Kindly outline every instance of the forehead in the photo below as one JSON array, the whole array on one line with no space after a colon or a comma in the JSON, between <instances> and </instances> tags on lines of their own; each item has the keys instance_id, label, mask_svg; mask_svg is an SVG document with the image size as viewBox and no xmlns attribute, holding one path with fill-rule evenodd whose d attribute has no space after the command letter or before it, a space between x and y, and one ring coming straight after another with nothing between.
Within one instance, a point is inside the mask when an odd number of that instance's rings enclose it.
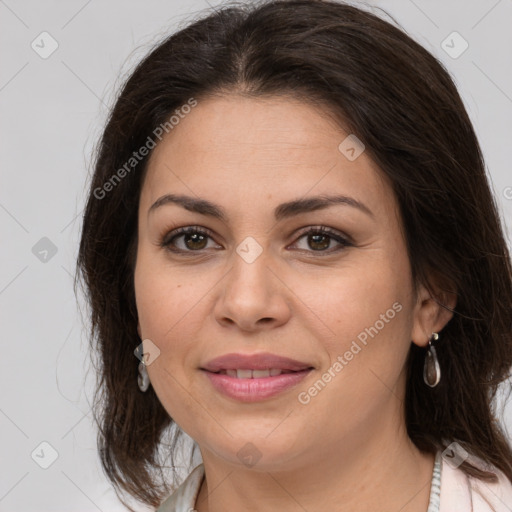
<instances>
[{"instance_id":1,"label":"forehead","mask_svg":"<svg viewBox=\"0 0 512 512\"><path fill-rule=\"evenodd\" d=\"M336 150L337 144L333 146L344 134L343 130L338 126L325 110L291 97L274 97L252 98L236 95L231 96L211 97L200 101L167 135L155 150L152 159L160 157L162 152L169 148L184 144L194 153L188 157L214 156L220 152L227 158L231 155L251 157L256 152L261 159L262 153L274 154L279 153L285 158L296 154L315 153L318 158L318 150L322 149L328 158L328 151ZM274 165L279 165L279 161L273 161Z\"/></svg>"},{"instance_id":2,"label":"forehead","mask_svg":"<svg viewBox=\"0 0 512 512\"><path fill-rule=\"evenodd\" d=\"M177 190L228 202L254 208L266 205L257 203L270 195L291 198L304 197L309 192L317 194L337 192L354 196L375 196L375 202L382 202L390 193L389 187L381 172L365 152L352 161L339 149L350 134L341 128L330 113L314 105L289 97L250 98L235 95L209 98L201 101L173 127L153 151L149 162L142 195L142 202L155 201L158 195Z\"/></svg>"}]
</instances>

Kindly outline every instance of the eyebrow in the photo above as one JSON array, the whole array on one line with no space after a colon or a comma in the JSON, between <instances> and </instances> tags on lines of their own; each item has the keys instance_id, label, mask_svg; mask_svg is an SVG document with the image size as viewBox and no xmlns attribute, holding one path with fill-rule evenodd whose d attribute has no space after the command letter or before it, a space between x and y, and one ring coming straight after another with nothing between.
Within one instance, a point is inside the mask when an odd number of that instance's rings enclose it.
<instances>
[{"instance_id":1,"label":"eyebrow","mask_svg":"<svg viewBox=\"0 0 512 512\"><path fill-rule=\"evenodd\" d=\"M280 204L274 210L274 219L278 221L298 215L327 208L334 205L343 205L352 207L358 209L373 218L374 214L365 204L351 197L342 195L322 195L290 201ZM176 204L181 206L186 210L215 218L228 224L228 216L224 208L210 201L185 195L165 194L154 202L148 210L148 215L158 208L168 204Z\"/></svg>"}]
</instances>

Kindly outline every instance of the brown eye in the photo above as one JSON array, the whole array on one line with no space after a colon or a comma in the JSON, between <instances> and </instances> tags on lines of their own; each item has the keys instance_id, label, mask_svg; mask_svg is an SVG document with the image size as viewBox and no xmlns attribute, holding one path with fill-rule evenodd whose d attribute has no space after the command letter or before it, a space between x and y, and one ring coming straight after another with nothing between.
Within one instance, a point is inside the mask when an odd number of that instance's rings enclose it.
<instances>
[{"instance_id":1,"label":"brown eye","mask_svg":"<svg viewBox=\"0 0 512 512\"><path fill-rule=\"evenodd\" d=\"M208 239L211 238L209 233L201 229L194 227L188 227L184 228L180 228L168 234L162 241L160 245L174 252L196 252L201 251L207 248ZM176 247L176 241L182 239L182 247Z\"/></svg>"},{"instance_id":2,"label":"brown eye","mask_svg":"<svg viewBox=\"0 0 512 512\"><path fill-rule=\"evenodd\" d=\"M335 252L353 244L338 233L327 228L321 227L310 228L300 236L298 240L307 237L307 248L300 250L307 250L311 249L313 250L308 252L317 252L328 253ZM340 247L331 250L327 250L330 246L333 239Z\"/></svg>"},{"instance_id":3,"label":"brown eye","mask_svg":"<svg viewBox=\"0 0 512 512\"><path fill-rule=\"evenodd\" d=\"M203 228L191 226L190 227L180 228L169 233L160 243L161 247L165 248L174 253L188 253L201 252L208 248L208 240L212 238L211 233ZM302 233L298 240L303 238L307 238L307 247L298 249L308 252L325 253L329 254L343 249L346 247L353 245L347 238L336 232L324 227L313 227ZM339 246L329 250L334 240ZM181 246L177 241L181 240Z\"/></svg>"},{"instance_id":4,"label":"brown eye","mask_svg":"<svg viewBox=\"0 0 512 512\"><path fill-rule=\"evenodd\" d=\"M328 248L330 244L330 237L323 234L308 234L308 239L310 246L311 247L316 250L322 250Z\"/></svg>"},{"instance_id":5,"label":"brown eye","mask_svg":"<svg viewBox=\"0 0 512 512\"><path fill-rule=\"evenodd\" d=\"M206 246L205 242L208 238L206 236L199 233L188 233L183 235L184 244L190 249L204 249Z\"/></svg>"}]
</instances>

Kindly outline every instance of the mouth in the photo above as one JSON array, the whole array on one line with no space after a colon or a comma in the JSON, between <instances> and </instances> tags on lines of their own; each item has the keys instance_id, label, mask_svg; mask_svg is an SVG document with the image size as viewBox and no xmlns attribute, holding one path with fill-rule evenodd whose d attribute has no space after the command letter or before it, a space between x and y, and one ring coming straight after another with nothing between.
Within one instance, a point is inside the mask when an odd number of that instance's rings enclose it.
<instances>
[{"instance_id":1,"label":"mouth","mask_svg":"<svg viewBox=\"0 0 512 512\"><path fill-rule=\"evenodd\" d=\"M223 395L241 402L256 402L270 398L296 386L315 369L313 365L288 358L267 353L249 355L239 354L228 354L212 360L200 368L204 373L215 390Z\"/></svg>"},{"instance_id":2,"label":"mouth","mask_svg":"<svg viewBox=\"0 0 512 512\"><path fill-rule=\"evenodd\" d=\"M314 365L268 352L261 352L254 354L227 354L213 359L199 368L204 374L215 390L225 397L241 402L259 402L276 397L296 387L315 369Z\"/></svg>"},{"instance_id":3,"label":"mouth","mask_svg":"<svg viewBox=\"0 0 512 512\"><path fill-rule=\"evenodd\" d=\"M277 368L270 368L268 369L257 370L255 369L223 369L217 372L210 372L220 375L226 375L233 378L242 379L256 379L272 377L276 377L282 374L298 373L300 371L305 371L301 370L296 371ZM313 369L313 367L309 367L304 369L309 370Z\"/></svg>"},{"instance_id":4,"label":"mouth","mask_svg":"<svg viewBox=\"0 0 512 512\"><path fill-rule=\"evenodd\" d=\"M215 374L221 372L237 378L256 378L281 375L281 373L298 372L315 367L308 363L270 353L243 354L231 353L213 359L200 368Z\"/></svg>"},{"instance_id":5,"label":"mouth","mask_svg":"<svg viewBox=\"0 0 512 512\"><path fill-rule=\"evenodd\" d=\"M238 370L228 370L216 372L203 371L213 389L224 397L240 402L260 402L274 397L280 395L284 395L285 391L290 391L301 383L313 370L313 367L299 371L295 371L275 369L280 374L272 376L270 374L270 370L250 370L246 369Z\"/></svg>"}]
</instances>

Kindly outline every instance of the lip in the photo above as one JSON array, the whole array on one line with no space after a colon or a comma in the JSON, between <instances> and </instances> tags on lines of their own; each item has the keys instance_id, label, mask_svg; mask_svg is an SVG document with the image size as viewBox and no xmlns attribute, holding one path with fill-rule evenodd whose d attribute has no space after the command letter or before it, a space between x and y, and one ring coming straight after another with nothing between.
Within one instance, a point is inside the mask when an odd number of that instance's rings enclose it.
<instances>
[{"instance_id":1,"label":"lip","mask_svg":"<svg viewBox=\"0 0 512 512\"><path fill-rule=\"evenodd\" d=\"M236 400L243 402L258 402L270 398L294 387L306 377L313 369L313 368L271 377L255 378L235 378L224 374L214 373L204 370L203 371L215 389L224 395Z\"/></svg>"},{"instance_id":2,"label":"lip","mask_svg":"<svg viewBox=\"0 0 512 512\"><path fill-rule=\"evenodd\" d=\"M269 368L273 368L298 372L308 369L313 368L313 365L303 362L270 353L246 354L231 353L215 358L200 368L213 373L223 370L232 369L246 369L263 370Z\"/></svg>"},{"instance_id":3,"label":"lip","mask_svg":"<svg viewBox=\"0 0 512 512\"><path fill-rule=\"evenodd\" d=\"M315 368L310 364L269 353L251 354L227 354L211 360L207 364L200 368L207 377L214 388L219 392L226 396L241 402L256 402L270 398L294 387L306 377ZM216 372L229 369L262 370L270 368L286 370L294 373L286 373L275 376L256 378L238 378Z\"/></svg>"}]
</instances>

